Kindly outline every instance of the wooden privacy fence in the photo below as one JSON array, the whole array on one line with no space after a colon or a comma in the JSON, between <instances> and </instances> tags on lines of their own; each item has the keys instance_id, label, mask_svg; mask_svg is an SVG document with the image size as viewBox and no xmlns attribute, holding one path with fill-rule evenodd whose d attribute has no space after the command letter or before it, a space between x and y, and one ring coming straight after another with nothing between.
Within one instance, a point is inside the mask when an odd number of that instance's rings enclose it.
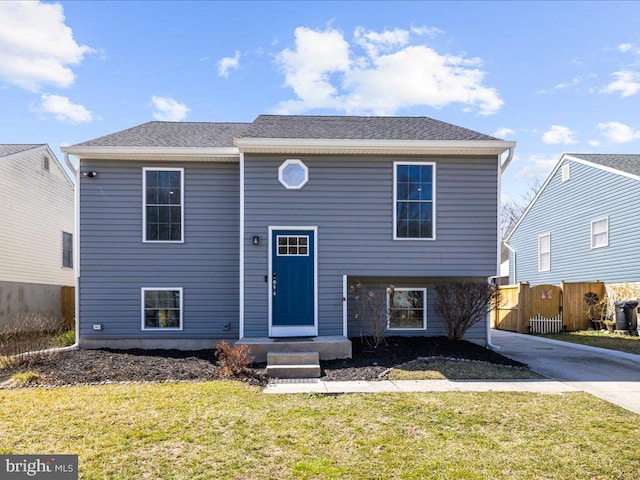
<instances>
[{"instance_id":1,"label":"wooden privacy fence","mask_svg":"<svg viewBox=\"0 0 640 480\"><path fill-rule=\"evenodd\" d=\"M61 289L61 315L63 323L64 328L67 330L73 329L75 326L75 287L62 286Z\"/></svg>"},{"instance_id":2,"label":"wooden privacy fence","mask_svg":"<svg viewBox=\"0 0 640 480\"><path fill-rule=\"evenodd\" d=\"M597 294L599 298L603 298L605 292L604 283L597 281L595 282L562 282L560 286L548 285L540 285L532 287L526 282L513 285L500 286L501 298L500 304L491 311L491 326L498 329L526 333L530 332L530 320L535 317L542 319L562 319L562 329L572 331L584 329L592 326L588 315L588 307L584 301L585 293L592 292Z\"/></svg>"}]
</instances>

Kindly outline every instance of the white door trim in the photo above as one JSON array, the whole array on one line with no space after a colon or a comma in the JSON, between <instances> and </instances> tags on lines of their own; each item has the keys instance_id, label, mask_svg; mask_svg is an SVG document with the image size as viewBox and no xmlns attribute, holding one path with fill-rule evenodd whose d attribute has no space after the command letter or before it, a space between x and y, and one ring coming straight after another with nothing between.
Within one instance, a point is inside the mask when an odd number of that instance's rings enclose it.
<instances>
[{"instance_id":1,"label":"white door trim","mask_svg":"<svg viewBox=\"0 0 640 480\"><path fill-rule=\"evenodd\" d=\"M318 336L318 226L268 226L268 267L267 276L268 280L267 285L268 311L268 321L269 337ZM305 230L313 231L314 237L314 306L314 322L313 326L273 326L273 313L272 282L271 284L273 261L272 257L273 251L273 243L272 239L274 230L300 231Z\"/></svg>"}]
</instances>

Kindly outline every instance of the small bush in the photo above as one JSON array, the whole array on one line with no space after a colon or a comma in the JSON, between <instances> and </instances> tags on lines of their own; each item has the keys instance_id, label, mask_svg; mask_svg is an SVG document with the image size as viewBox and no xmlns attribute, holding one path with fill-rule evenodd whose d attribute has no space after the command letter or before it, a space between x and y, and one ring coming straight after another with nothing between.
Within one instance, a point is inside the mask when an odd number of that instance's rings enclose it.
<instances>
[{"instance_id":1,"label":"small bush","mask_svg":"<svg viewBox=\"0 0 640 480\"><path fill-rule=\"evenodd\" d=\"M237 345L229 345L225 340L216 345L215 353L218 359L218 363L221 368L220 375L226 378L242 376L247 373L248 368L255 358L251 354L249 346L245 344Z\"/></svg>"},{"instance_id":2,"label":"small bush","mask_svg":"<svg viewBox=\"0 0 640 480\"><path fill-rule=\"evenodd\" d=\"M15 382L22 385L29 385L37 382L41 378L40 374L31 370L29 370L24 372L16 373L10 378Z\"/></svg>"},{"instance_id":3,"label":"small bush","mask_svg":"<svg viewBox=\"0 0 640 480\"><path fill-rule=\"evenodd\" d=\"M57 335L51 339L51 347L58 348L70 346L74 344L76 339L75 330L67 330Z\"/></svg>"},{"instance_id":4,"label":"small bush","mask_svg":"<svg viewBox=\"0 0 640 480\"><path fill-rule=\"evenodd\" d=\"M489 307L495 305L499 302L500 294L498 287L484 282L453 282L436 285L436 302L434 308L435 313L443 320L449 340L457 341L461 340L468 329L487 317Z\"/></svg>"}]
</instances>

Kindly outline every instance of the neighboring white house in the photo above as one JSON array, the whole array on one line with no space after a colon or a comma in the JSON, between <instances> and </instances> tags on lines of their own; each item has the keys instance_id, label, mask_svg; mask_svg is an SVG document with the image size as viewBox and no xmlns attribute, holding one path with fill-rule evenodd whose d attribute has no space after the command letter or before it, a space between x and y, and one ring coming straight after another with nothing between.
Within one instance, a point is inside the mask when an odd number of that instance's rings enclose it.
<instances>
[{"instance_id":1,"label":"neighboring white house","mask_svg":"<svg viewBox=\"0 0 640 480\"><path fill-rule=\"evenodd\" d=\"M10 325L17 321L20 314L27 312L41 312L55 316L60 316L61 286L73 286L75 282L73 265L74 205L74 184L47 144L0 144L0 327Z\"/></svg>"}]
</instances>

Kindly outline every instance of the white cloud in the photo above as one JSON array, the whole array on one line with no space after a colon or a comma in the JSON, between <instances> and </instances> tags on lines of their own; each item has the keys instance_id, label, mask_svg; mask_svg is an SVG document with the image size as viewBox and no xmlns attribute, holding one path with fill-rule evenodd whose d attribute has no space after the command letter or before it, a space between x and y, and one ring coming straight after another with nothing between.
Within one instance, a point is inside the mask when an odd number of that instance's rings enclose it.
<instances>
[{"instance_id":1,"label":"white cloud","mask_svg":"<svg viewBox=\"0 0 640 480\"><path fill-rule=\"evenodd\" d=\"M426 35L432 37L436 36L436 35L444 33L444 31L436 27L420 26L421 27L412 26L410 30L412 34L421 35Z\"/></svg>"},{"instance_id":2,"label":"white cloud","mask_svg":"<svg viewBox=\"0 0 640 480\"><path fill-rule=\"evenodd\" d=\"M74 123L84 123L93 121L93 113L87 109L83 105L77 104L73 104L68 97L55 95L49 95L43 94L40 98L40 103L37 108L37 110L44 113L53 115L56 120Z\"/></svg>"},{"instance_id":3,"label":"white cloud","mask_svg":"<svg viewBox=\"0 0 640 480\"><path fill-rule=\"evenodd\" d=\"M617 50L623 53L630 51L633 48L631 44L627 43L623 43L618 45Z\"/></svg>"},{"instance_id":4,"label":"white cloud","mask_svg":"<svg viewBox=\"0 0 640 480\"><path fill-rule=\"evenodd\" d=\"M228 78L230 69L237 69L239 66L240 52L236 50L234 57L225 57L220 60L218 64L218 75L225 78Z\"/></svg>"},{"instance_id":5,"label":"white cloud","mask_svg":"<svg viewBox=\"0 0 640 480\"><path fill-rule=\"evenodd\" d=\"M556 164L559 157L558 155L548 156L537 154L533 154L524 160L518 159L518 164L522 163L526 164L515 174L515 179L537 179L542 180L546 178Z\"/></svg>"},{"instance_id":6,"label":"white cloud","mask_svg":"<svg viewBox=\"0 0 640 480\"><path fill-rule=\"evenodd\" d=\"M515 133L513 129L508 128L504 127L500 127L502 128L498 128L494 133L494 136L498 138L504 138Z\"/></svg>"},{"instance_id":7,"label":"white cloud","mask_svg":"<svg viewBox=\"0 0 640 480\"><path fill-rule=\"evenodd\" d=\"M589 140L588 144L592 147L597 147L601 145L601 142L597 140Z\"/></svg>"},{"instance_id":8,"label":"white cloud","mask_svg":"<svg viewBox=\"0 0 640 480\"><path fill-rule=\"evenodd\" d=\"M162 121L181 121L185 119L190 109L185 105L177 101L170 97L166 97L152 96L151 100L155 109L153 113L153 118Z\"/></svg>"},{"instance_id":9,"label":"white cloud","mask_svg":"<svg viewBox=\"0 0 640 480\"><path fill-rule=\"evenodd\" d=\"M371 113L379 115L390 115L402 108L425 106L440 108L453 103L461 103L464 107L477 109L482 114L492 114L501 108L503 102L496 90L483 84L485 73L479 69L482 63L480 59L451 55L442 55L425 45L411 44L411 31L398 29L375 32L359 28L355 31L353 44L349 44L342 33L331 28L321 32L304 27L298 27L295 31L295 48L282 50L276 59L285 73L285 85L292 88L297 98L281 103L278 109L279 113L300 113L315 109L329 108L351 113ZM359 57L357 51L363 52Z\"/></svg>"},{"instance_id":10,"label":"white cloud","mask_svg":"<svg viewBox=\"0 0 640 480\"><path fill-rule=\"evenodd\" d=\"M542 137L542 141L546 144L571 144L576 143L575 134L572 130L565 126L553 125L550 130L544 133Z\"/></svg>"},{"instance_id":11,"label":"white cloud","mask_svg":"<svg viewBox=\"0 0 640 480\"><path fill-rule=\"evenodd\" d=\"M93 51L90 47L78 44L74 39L72 29L66 25L62 6L58 4L20 1L0 1L0 78L6 82L31 91L38 91L42 85L50 84L59 87L70 87L74 82L75 76L70 66L78 65L86 55Z\"/></svg>"},{"instance_id":12,"label":"white cloud","mask_svg":"<svg viewBox=\"0 0 640 480\"><path fill-rule=\"evenodd\" d=\"M626 97L634 95L640 92L640 72L628 71L619 71L611 74L611 76L617 79L599 91L603 93L608 94L620 92L620 97Z\"/></svg>"},{"instance_id":13,"label":"white cloud","mask_svg":"<svg viewBox=\"0 0 640 480\"><path fill-rule=\"evenodd\" d=\"M614 143L625 143L640 139L640 130L634 128L630 126L617 122L607 122L603 123L598 123L597 127L601 132L602 136Z\"/></svg>"}]
</instances>

